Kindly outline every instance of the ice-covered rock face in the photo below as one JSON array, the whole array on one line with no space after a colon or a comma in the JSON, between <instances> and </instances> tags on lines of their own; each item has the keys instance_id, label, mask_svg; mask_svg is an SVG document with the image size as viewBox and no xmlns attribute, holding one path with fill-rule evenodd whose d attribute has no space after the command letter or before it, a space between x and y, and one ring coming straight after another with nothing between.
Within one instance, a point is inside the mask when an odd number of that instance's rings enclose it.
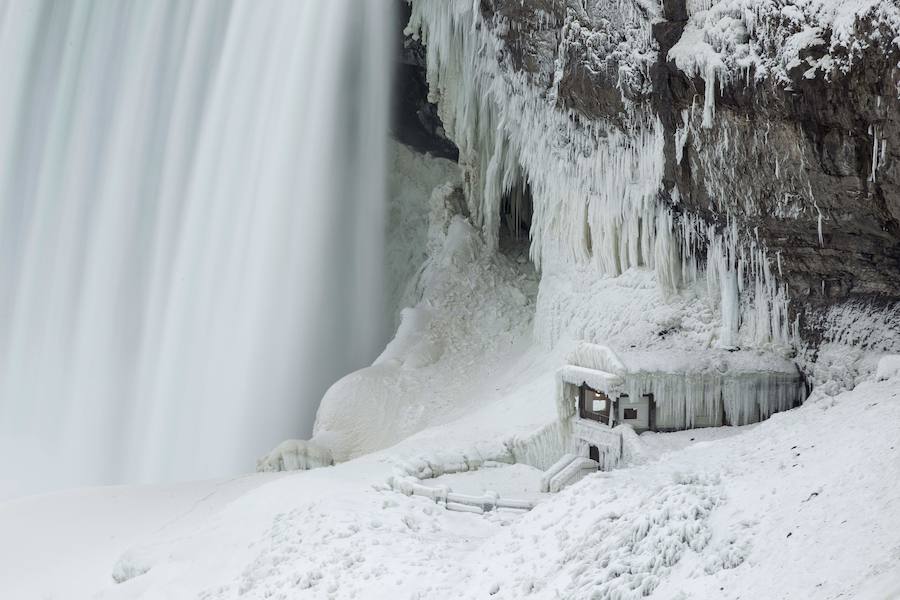
<instances>
[{"instance_id":1,"label":"ice-covered rock face","mask_svg":"<svg viewBox=\"0 0 900 600\"><path fill-rule=\"evenodd\" d=\"M432 94L469 170L475 218L489 231L493 198L516 177L527 177L536 196L532 252L537 262L545 261L550 244L563 245L564 259L598 261L607 274L635 265L655 268L663 285L676 286L699 265L727 304L736 278L743 305L756 303L755 316L758 340L776 339L797 314L802 337L816 341L822 319L804 317L838 304L900 299L900 59L900 10L894 1L757 0L485 0L478 2L411 0L414 21L408 31L428 46L427 64ZM635 173L656 190L636 190Z\"/></svg>"},{"instance_id":2,"label":"ice-covered rock face","mask_svg":"<svg viewBox=\"0 0 900 600\"><path fill-rule=\"evenodd\" d=\"M759 234L771 253L780 255L780 267L795 302L820 305L865 295L900 296L900 169L900 9L887 2L846 3L839 9L824 1L794 2L776 11L772 3L722 2L692 15L681 41L668 54L682 80L671 88L674 108L687 111L709 82L714 88L715 118L709 128L698 127L697 118L677 123L675 137L684 134L674 181L684 208L711 220L725 213ZM716 62L714 79L704 75L703 62ZM685 45L685 37L699 31L703 38Z\"/></svg>"}]
</instances>

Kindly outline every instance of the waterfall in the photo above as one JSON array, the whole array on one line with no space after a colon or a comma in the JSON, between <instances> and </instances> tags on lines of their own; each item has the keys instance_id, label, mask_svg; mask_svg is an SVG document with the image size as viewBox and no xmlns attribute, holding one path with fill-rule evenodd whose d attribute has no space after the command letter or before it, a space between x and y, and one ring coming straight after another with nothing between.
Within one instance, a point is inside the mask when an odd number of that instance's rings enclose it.
<instances>
[{"instance_id":1,"label":"waterfall","mask_svg":"<svg viewBox=\"0 0 900 600\"><path fill-rule=\"evenodd\" d=\"M0 99L0 497L73 485L211 477L251 471L256 457L284 438L309 435L321 393L338 377L371 361L385 342L382 278L386 144L395 8L385 0L66 0L0 0L0 69L5 84Z\"/></svg>"}]
</instances>

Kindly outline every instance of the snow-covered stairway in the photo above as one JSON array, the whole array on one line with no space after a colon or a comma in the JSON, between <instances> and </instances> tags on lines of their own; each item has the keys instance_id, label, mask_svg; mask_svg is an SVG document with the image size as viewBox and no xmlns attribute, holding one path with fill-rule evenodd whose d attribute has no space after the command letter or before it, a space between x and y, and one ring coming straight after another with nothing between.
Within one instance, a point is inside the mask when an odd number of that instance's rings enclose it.
<instances>
[{"instance_id":1,"label":"snow-covered stairway","mask_svg":"<svg viewBox=\"0 0 900 600\"><path fill-rule=\"evenodd\" d=\"M541 491L555 493L568 486L578 481L587 475L598 470L600 466L598 462L589 458L566 454L545 472L541 484Z\"/></svg>"}]
</instances>

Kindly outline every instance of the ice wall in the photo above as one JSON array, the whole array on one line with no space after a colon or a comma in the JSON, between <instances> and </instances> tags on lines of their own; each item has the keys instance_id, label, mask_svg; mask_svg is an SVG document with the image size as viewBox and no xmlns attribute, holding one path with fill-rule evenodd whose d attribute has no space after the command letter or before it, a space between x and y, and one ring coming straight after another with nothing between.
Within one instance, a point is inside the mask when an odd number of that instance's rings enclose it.
<instances>
[{"instance_id":1,"label":"ice wall","mask_svg":"<svg viewBox=\"0 0 900 600\"><path fill-rule=\"evenodd\" d=\"M309 433L321 392L340 375L370 362L384 342L382 306L383 183L393 30L389 0L268 1L220 0L123 2L8 0L0 1L0 69L5 83L0 105L0 493L14 485L19 492L73 484L204 477L252 470L253 459L282 439Z\"/></svg>"},{"instance_id":2,"label":"ice wall","mask_svg":"<svg viewBox=\"0 0 900 600\"><path fill-rule=\"evenodd\" d=\"M653 394L656 407L656 426L661 430L725 425L744 425L767 419L773 414L787 410L800 404L806 397L806 390L798 372L790 373L760 371L740 373L733 372L721 373L708 372L692 373L638 372L627 375L624 389L633 399L645 394Z\"/></svg>"}]
</instances>

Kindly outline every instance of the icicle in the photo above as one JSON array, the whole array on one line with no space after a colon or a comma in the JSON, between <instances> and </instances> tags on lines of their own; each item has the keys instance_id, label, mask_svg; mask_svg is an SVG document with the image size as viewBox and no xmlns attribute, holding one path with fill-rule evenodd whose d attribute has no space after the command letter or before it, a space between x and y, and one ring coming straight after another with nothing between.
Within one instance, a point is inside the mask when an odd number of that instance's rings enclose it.
<instances>
[{"instance_id":1,"label":"icicle","mask_svg":"<svg viewBox=\"0 0 900 600\"><path fill-rule=\"evenodd\" d=\"M877 126L870 126L869 133L873 134L873 153L871 169L870 181L874 183L876 180L876 172L878 164L878 143Z\"/></svg>"},{"instance_id":2,"label":"icicle","mask_svg":"<svg viewBox=\"0 0 900 600\"><path fill-rule=\"evenodd\" d=\"M820 247L824 247L823 228L823 216L821 211L814 199L814 207L817 212L817 227L818 239Z\"/></svg>"},{"instance_id":3,"label":"icicle","mask_svg":"<svg viewBox=\"0 0 900 600\"><path fill-rule=\"evenodd\" d=\"M737 347L737 334L740 327L740 307L737 272L729 268L723 275L721 286L721 310L722 322L720 332L719 347L730 349Z\"/></svg>"},{"instance_id":4,"label":"icicle","mask_svg":"<svg viewBox=\"0 0 900 600\"><path fill-rule=\"evenodd\" d=\"M708 129L712 128L715 111L715 93L716 69L713 64L707 64L702 76L704 80L705 86L704 111L702 124L703 128Z\"/></svg>"}]
</instances>

